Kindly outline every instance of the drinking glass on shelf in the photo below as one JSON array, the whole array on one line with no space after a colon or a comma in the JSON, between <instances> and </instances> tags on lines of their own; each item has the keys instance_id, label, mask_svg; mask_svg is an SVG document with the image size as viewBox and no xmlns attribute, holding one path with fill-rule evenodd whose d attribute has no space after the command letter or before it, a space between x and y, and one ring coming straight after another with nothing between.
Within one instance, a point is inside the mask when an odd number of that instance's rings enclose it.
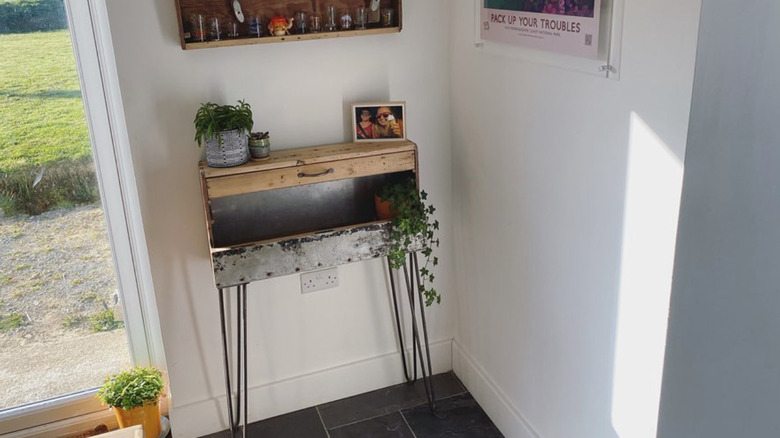
<instances>
[{"instance_id":1,"label":"drinking glass on shelf","mask_svg":"<svg viewBox=\"0 0 780 438\"><path fill-rule=\"evenodd\" d=\"M192 27L191 35L194 42L202 42L206 41L206 34L207 36L206 28L207 24L205 19L202 14L193 14L190 19Z\"/></svg>"},{"instance_id":2,"label":"drinking glass on shelf","mask_svg":"<svg viewBox=\"0 0 780 438\"><path fill-rule=\"evenodd\" d=\"M232 21L228 23L227 36L229 38L236 38L239 36L238 29L238 24Z\"/></svg>"},{"instance_id":3,"label":"drinking glass on shelf","mask_svg":"<svg viewBox=\"0 0 780 438\"><path fill-rule=\"evenodd\" d=\"M255 15L251 15L249 21L249 29L251 37L261 37L263 34L262 23L259 17Z\"/></svg>"},{"instance_id":4,"label":"drinking glass on shelf","mask_svg":"<svg viewBox=\"0 0 780 438\"><path fill-rule=\"evenodd\" d=\"M221 32L219 19L216 17L212 17L210 20L209 39L213 41L219 41L221 38Z\"/></svg>"},{"instance_id":5,"label":"drinking glass on shelf","mask_svg":"<svg viewBox=\"0 0 780 438\"><path fill-rule=\"evenodd\" d=\"M386 9L381 9L381 20L382 26L387 27L392 27L394 23L394 19L395 11L396 10L388 8Z\"/></svg>"},{"instance_id":6,"label":"drinking glass on shelf","mask_svg":"<svg viewBox=\"0 0 780 438\"><path fill-rule=\"evenodd\" d=\"M307 15L305 11L299 11L295 13L294 20L295 29L297 34L305 34L307 31Z\"/></svg>"},{"instance_id":7,"label":"drinking glass on shelf","mask_svg":"<svg viewBox=\"0 0 780 438\"><path fill-rule=\"evenodd\" d=\"M333 31L337 30L336 19L336 10L334 5L328 5L326 8L327 20L325 26L325 31Z\"/></svg>"},{"instance_id":8,"label":"drinking glass on shelf","mask_svg":"<svg viewBox=\"0 0 780 438\"><path fill-rule=\"evenodd\" d=\"M321 31L321 17L317 14L312 14L310 17L310 24L309 28L312 33L317 33Z\"/></svg>"},{"instance_id":9,"label":"drinking glass on shelf","mask_svg":"<svg viewBox=\"0 0 780 438\"><path fill-rule=\"evenodd\" d=\"M365 6L358 6L355 11L355 15L354 19L355 23L355 28L361 30L366 29L367 11Z\"/></svg>"}]
</instances>

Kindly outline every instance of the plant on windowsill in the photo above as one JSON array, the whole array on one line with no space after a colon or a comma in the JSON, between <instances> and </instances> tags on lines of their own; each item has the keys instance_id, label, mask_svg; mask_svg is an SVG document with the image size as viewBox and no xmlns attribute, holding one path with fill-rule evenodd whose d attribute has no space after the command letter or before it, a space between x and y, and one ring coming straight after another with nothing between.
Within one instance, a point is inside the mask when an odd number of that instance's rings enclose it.
<instances>
[{"instance_id":1,"label":"plant on windowsill","mask_svg":"<svg viewBox=\"0 0 780 438\"><path fill-rule=\"evenodd\" d=\"M164 389L164 382L160 371L151 367L137 367L131 370L110 375L98 391L97 396L102 402L112 407L120 427L125 428L139 424L143 426L145 436L152 437L159 436L161 428L161 417L159 405L159 401Z\"/></svg>"},{"instance_id":2,"label":"plant on windowsill","mask_svg":"<svg viewBox=\"0 0 780 438\"><path fill-rule=\"evenodd\" d=\"M248 137L253 125L252 111L250 105L240 99L236 105L220 105L210 102L201 104L194 120L196 130L195 139L200 147L205 141L207 164L211 167L233 167L247 162L249 158L248 145Z\"/></svg>"},{"instance_id":3,"label":"plant on windowsill","mask_svg":"<svg viewBox=\"0 0 780 438\"><path fill-rule=\"evenodd\" d=\"M419 271L421 280L419 287L425 299L425 305L429 306L434 302L441 303L441 296L433 286L434 278L432 268L438 265L438 258L433 255L433 248L439 246L439 239L435 237L435 231L439 229L439 221L432 219L432 215L435 211L435 207L426 204L427 192L418 190L413 178L409 178L401 182L389 184L383 187L378 196L377 211L382 208L380 204L385 204L391 214L390 245L388 256L392 268L397 269L404 267L408 247L418 240L422 247L420 251L424 257L424 262ZM384 214L379 214L381 219Z\"/></svg>"}]
</instances>

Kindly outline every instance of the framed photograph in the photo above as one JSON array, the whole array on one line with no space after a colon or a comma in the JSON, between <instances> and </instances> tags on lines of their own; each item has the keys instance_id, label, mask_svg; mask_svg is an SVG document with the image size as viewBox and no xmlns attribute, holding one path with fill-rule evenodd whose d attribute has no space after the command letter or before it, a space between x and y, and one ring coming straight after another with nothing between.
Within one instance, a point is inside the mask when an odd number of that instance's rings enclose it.
<instances>
[{"instance_id":1,"label":"framed photograph","mask_svg":"<svg viewBox=\"0 0 780 438\"><path fill-rule=\"evenodd\" d=\"M352 109L353 117L352 121L353 129L353 142L395 141L406 139L405 107L405 102L374 102L372 103L356 103L352 105Z\"/></svg>"}]
</instances>

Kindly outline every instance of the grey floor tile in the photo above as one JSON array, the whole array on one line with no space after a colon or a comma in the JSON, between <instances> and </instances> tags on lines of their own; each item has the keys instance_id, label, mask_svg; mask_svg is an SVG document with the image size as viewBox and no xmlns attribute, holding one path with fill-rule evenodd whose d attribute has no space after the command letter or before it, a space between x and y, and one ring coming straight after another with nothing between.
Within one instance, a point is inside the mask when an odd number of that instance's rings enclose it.
<instances>
[{"instance_id":1,"label":"grey floor tile","mask_svg":"<svg viewBox=\"0 0 780 438\"><path fill-rule=\"evenodd\" d=\"M264 438L273 437L296 438L327 438L327 435L315 407L306 409L275 417L250 424L247 429L247 437L253 437ZM230 437L229 431L224 431L210 435L203 438L225 438Z\"/></svg>"},{"instance_id":2,"label":"grey floor tile","mask_svg":"<svg viewBox=\"0 0 780 438\"><path fill-rule=\"evenodd\" d=\"M470 394L463 394L437 401L436 412L432 414L426 404L411 408L402 410L402 413L408 424L417 438L503 438L503 436Z\"/></svg>"},{"instance_id":3,"label":"grey floor tile","mask_svg":"<svg viewBox=\"0 0 780 438\"><path fill-rule=\"evenodd\" d=\"M424 385L421 378L414 385L400 384L352 397L320 405L319 410L325 425L328 429L383 415L403 409L415 406L426 401ZM449 372L433 376L434 391L437 398L444 398L466 392L453 373Z\"/></svg>"},{"instance_id":4,"label":"grey floor tile","mask_svg":"<svg viewBox=\"0 0 780 438\"><path fill-rule=\"evenodd\" d=\"M330 438L415 438L412 432L399 412L395 412L387 415L366 420L329 430Z\"/></svg>"}]
</instances>

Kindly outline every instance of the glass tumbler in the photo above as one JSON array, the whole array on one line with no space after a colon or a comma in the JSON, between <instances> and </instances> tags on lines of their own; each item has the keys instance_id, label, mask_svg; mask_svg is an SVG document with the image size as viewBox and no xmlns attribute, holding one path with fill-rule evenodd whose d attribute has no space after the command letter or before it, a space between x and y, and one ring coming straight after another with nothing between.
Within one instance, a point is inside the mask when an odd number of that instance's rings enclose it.
<instances>
[{"instance_id":1,"label":"glass tumbler","mask_svg":"<svg viewBox=\"0 0 780 438\"><path fill-rule=\"evenodd\" d=\"M194 14L191 18L192 31L191 34L194 41L198 42L202 42L206 41L207 32L206 29L207 24L205 19L202 14Z\"/></svg>"},{"instance_id":2,"label":"glass tumbler","mask_svg":"<svg viewBox=\"0 0 780 438\"><path fill-rule=\"evenodd\" d=\"M365 6L360 6L356 8L355 13L354 20L355 28L361 30L366 29L367 11Z\"/></svg>"},{"instance_id":3,"label":"glass tumbler","mask_svg":"<svg viewBox=\"0 0 780 438\"><path fill-rule=\"evenodd\" d=\"M219 18L215 17L211 17L210 22L209 39L213 41L219 41L221 38L221 30L220 25Z\"/></svg>"},{"instance_id":4,"label":"glass tumbler","mask_svg":"<svg viewBox=\"0 0 780 438\"><path fill-rule=\"evenodd\" d=\"M326 8L326 12L327 20L325 26L325 31L333 31L337 30L336 20L337 18L336 9L334 5L328 5Z\"/></svg>"},{"instance_id":5,"label":"glass tumbler","mask_svg":"<svg viewBox=\"0 0 780 438\"><path fill-rule=\"evenodd\" d=\"M309 28L312 33L316 33L321 31L321 17L318 15L314 14L310 16Z\"/></svg>"},{"instance_id":6,"label":"glass tumbler","mask_svg":"<svg viewBox=\"0 0 780 438\"><path fill-rule=\"evenodd\" d=\"M300 11L295 13L294 22L295 28L297 34L303 34L307 33L307 15L305 11Z\"/></svg>"},{"instance_id":7,"label":"glass tumbler","mask_svg":"<svg viewBox=\"0 0 780 438\"><path fill-rule=\"evenodd\" d=\"M263 34L262 23L259 17L254 15L249 18L249 29L251 37L261 37Z\"/></svg>"},{"instance_id":8,"label":"glass tumbler","mask_svg":"<svg viewBox=\"0 0 780 438\"><path fill-rule=\"evenodd\" d=\"M394 9L388 9L390 8L386 9L381 9L381 20L382 26L387 27L392 27L394 23L394 19L395 11Z\"/></svg>"}]
</instances>

